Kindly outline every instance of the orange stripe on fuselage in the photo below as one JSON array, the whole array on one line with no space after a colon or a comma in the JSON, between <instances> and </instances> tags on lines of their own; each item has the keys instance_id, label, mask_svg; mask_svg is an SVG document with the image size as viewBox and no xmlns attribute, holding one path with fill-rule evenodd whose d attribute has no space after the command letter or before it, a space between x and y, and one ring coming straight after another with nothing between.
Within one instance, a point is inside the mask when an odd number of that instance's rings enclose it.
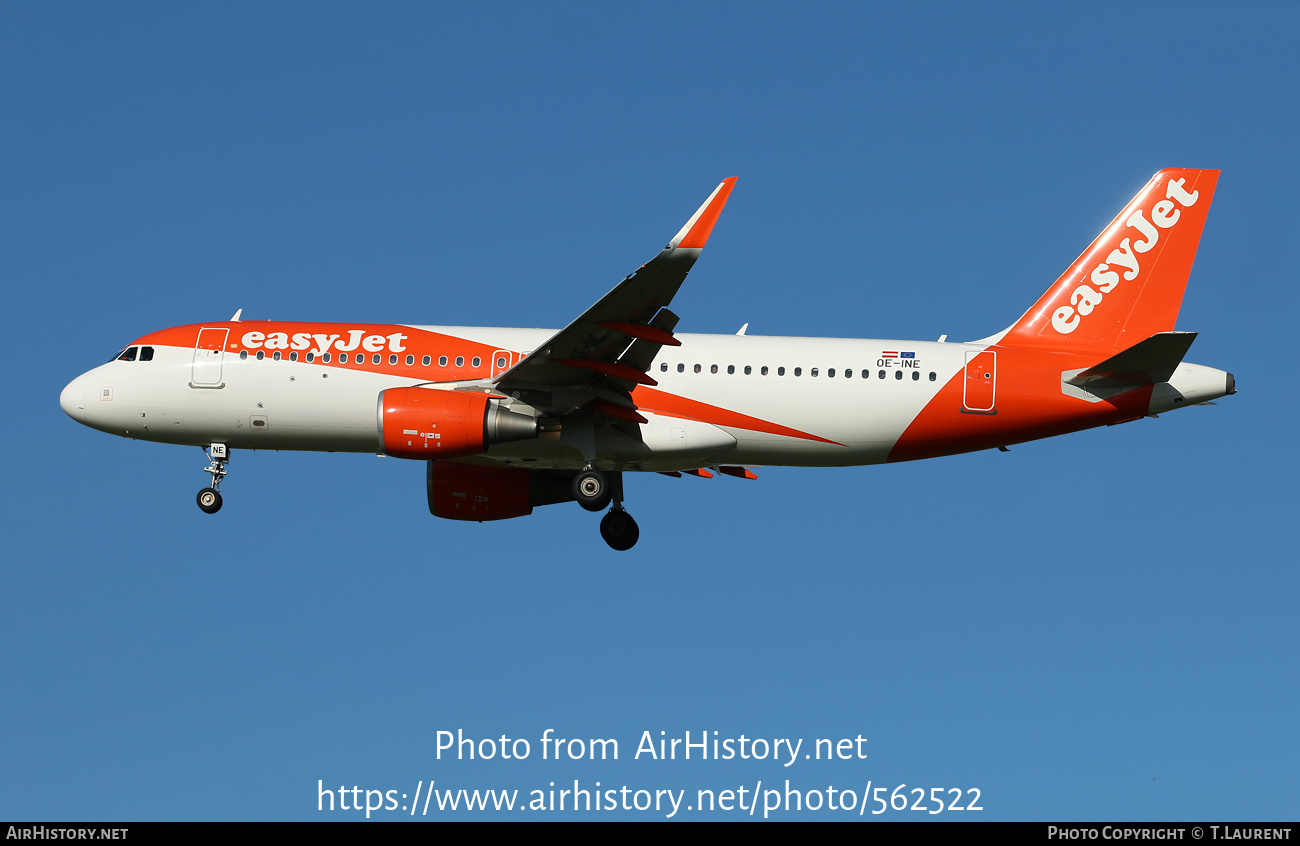
<instances>
[{"instance_id":1,"label":"orange stripe on fuselage","mask_svg":"<svg viewBox=\"0 0 1300 846\"><path fill-rule=\"evenodd\" d=\"M242 321L204 323L166 329L148 334L134 341L132 345L167 346L194 349L200 329L230 329L224 351L234 356L246 350L252 356L261 349L269 359L277 351L287 360L291 352L298 352L300 363L305 363L308 351L314 354L312 364L435 381L447 381L489 378L492 373L492 355L501 348L453 336L399 325L381 324ZM267 337L282 334L289 343L287 347L267 347ZM370 343L374 350L364 346L367 338L384 338L384 344ZM350 346L355 332L361 332L355 347L340 351L339 346ZM321 360L322 346L326 346L331 358L328 363ZM295 347L294 337L306 335L310 342L304 347L301 340ZM348 353L348 363L339 363L339 352ZM447 366L438 366L439 356L448 356ZM396 354L397 364L389 364L389 356ZM413 356L413 365L405 364L407 354ZM463 366L455 366L456 357L463 357ZM427 355L431 360L430 365L423 365L422 358ZM471 364L476 356L481 362L477 368ZM374 364L374 355L380 355L380 363ZM395 342L390 336L403 336Z\"/></svg>"},{"instance_id":2,"label":"orange stripe on fuselage","mask_svg":"<svg viewBox=\"0 0 1300 846\"><path fill-rule=\"evenodd\" d=\"M666 416L692 419L718 426L742 429L842 446L838 442L795 429L705 403L662 391L638 386L632 396L639 409Z\"/></svg>"}]
</instances>

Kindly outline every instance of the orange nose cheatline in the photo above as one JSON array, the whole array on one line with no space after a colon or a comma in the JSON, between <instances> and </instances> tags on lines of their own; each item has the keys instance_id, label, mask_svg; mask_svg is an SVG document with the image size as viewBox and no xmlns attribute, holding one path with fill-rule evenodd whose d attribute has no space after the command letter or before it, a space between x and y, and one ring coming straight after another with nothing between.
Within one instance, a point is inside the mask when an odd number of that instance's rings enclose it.
<instances>
[{"instance_id":1,"label":"orange nose cheatline","mask_svg":"<svg viewBox=\"0 0 1300 846\"><path fill-rule=\"evenodd\" d=\"M60 404L63 410L71 417L78 422L85 423L85 414L84 381L82 377L78 377L68 384L60 394Z\"/></svg>"}]
</instances>

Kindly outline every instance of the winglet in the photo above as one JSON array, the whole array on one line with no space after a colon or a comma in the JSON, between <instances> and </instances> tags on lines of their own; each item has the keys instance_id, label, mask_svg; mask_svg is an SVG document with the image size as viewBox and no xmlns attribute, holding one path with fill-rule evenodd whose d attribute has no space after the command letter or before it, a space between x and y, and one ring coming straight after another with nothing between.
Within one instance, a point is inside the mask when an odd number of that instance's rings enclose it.
<instances>
[{"instance_id":1,"label":"winglet","mask_svg":"<svg viewBox=\"0 0 1300 846\"><path fill-rule=\"evenodd\" d=\"M717 221L738 177L729 177L722 182L670 242L670 247L686 249L702 249L706 244L713 228Z\"/></svg>"}]
</instances>

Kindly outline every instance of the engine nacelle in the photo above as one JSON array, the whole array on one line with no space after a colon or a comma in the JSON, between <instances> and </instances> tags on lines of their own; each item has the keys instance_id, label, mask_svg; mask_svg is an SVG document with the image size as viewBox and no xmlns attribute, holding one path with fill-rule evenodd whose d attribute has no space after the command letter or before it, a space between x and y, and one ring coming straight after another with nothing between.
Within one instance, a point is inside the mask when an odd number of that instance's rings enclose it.
<instances>
[{"instance_id":1,"label":"engine nacelle","mask_svg":"<svg viewBox=\"0 0 1300 846\"><path fill-rule=\"evenodd\" d=\"M503 409L496 400L480 393L412 387L388 389L380 393L377 406L379 443L382 454L394 457L414 459L447 459L481 454L494 444L537 437L538 427L535 417Z\"/></svg>"},{"instance_id":2,"label":"engine nacelle","mask_svg":"<svg viewBox=\"0 0 1300 846\"><path fill-rule=\"evenodd\" d=\"M427 475L428 507L433 515L448 519L483 522L529 515L534 507L573 500L571 481L574 473L562 471L532 471L520 468L472 466L450 461L429 461Z\"/></svg>"}]
</instances>

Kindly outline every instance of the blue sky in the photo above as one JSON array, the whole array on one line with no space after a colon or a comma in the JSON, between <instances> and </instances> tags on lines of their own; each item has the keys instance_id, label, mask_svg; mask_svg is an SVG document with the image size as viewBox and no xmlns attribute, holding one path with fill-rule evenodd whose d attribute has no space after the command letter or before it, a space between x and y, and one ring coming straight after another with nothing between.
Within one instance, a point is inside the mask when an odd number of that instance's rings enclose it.
<instances>
[{"instance_id":1,"label":"blue sky","mask_svg":"<svg viewBox=\"0 0 1300 846\"><path fill-rule=\"evenodd\" d=\"M0 264L13 343L4 363L4 588L0 593L0 817L42 819L357 819L358 812L318 813L318 787L494 789L658 789L817 788L979 788L986 819L1295 819L1298 740L1293 373L1297 10L1285 4L811 6L764 4L221 5L4 3L0 13ZM1234 372L1241 392L1212 406L998 451L888 467L760 470L759 481L629 478L628 505L643 533L633 552L610 553L592 516L570 503L494 525L437 521L426 512L421 465L368 455L237 453L215 519L194 507L204 460L199 450L116 439L75 424L57 406L62 385L149 330L225 317L560 327L657 251L724 176L741 177L707 250L674 303L682 331L920 339L985 337L1015 320L1158 168L1223 170L1178 325L1201 333L1188 359ZM867 738L865 761L634 760L641 733L683 735L740 738ZM530 740L526 761L438 759L437 731ZM545 733L619 740L619 761L541 761ZM577 816L659 818L667 814L619 810ZM838 818L827 809L773 818Z\"/></svg>"}]
</instances>

